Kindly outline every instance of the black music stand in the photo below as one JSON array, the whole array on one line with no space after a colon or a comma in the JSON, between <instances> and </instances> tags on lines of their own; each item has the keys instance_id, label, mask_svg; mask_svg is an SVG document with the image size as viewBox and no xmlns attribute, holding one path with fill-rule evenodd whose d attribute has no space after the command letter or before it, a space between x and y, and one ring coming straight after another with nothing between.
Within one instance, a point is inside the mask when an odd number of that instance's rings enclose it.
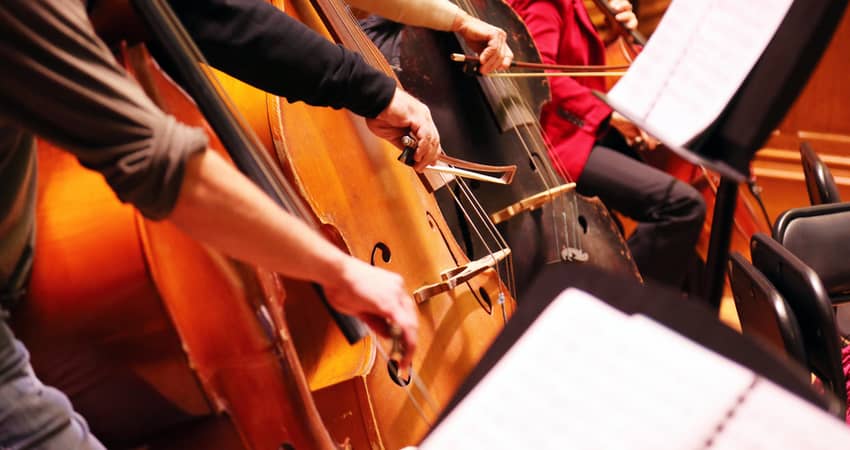
<instances>
[{"instance_id":1,"label":"black music stand","mask_svg":"<svg viewBox=\"0 0 850 450\"><path fill-rule=\"evenodd\" d=\"M797 0L792 5L765 51L724 111L710 128L685 148L671 149L688 160L702 164L722 174L716 199L706 265L704 296L709 305L718 311L722 297L735 207L737 203L738 183L747 179L751 160L786 113L805 85L831 38L847 5L847 0Z\"/></svg>"}]
</instances>

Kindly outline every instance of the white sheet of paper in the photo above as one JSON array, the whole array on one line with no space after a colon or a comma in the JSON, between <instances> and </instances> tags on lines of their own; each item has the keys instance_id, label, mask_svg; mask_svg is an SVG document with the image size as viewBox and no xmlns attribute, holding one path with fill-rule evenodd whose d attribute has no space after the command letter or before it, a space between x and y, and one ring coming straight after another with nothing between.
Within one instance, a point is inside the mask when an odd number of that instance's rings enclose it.
<instances>
[{"instance_id":1,"label":"white sheet of paper","mask_svg":"<svg viewBox=\"0 0 850 450\"><path fill-rule=\"evenodd\" d=\"M839 448L847 448L850 443L850 429L846 424L811 405L792 396L774 384L764 379L760 379L752 391L748 393L747 400L739 406L731 420L727 422L710 447L713 450L778 450L788 449L827 450Z\"/></svg>"},{"instance_id":2,"label":"white sheet of paper","mask_svg":"<svg viewBox=\"0 0 850 450\"><path fill-rule=\"evenodd\" d=\"M597 402L591 401L597 394L593 387L576 385L580 378L593 377L592 373L586 373L586 364L572 364L571 362L600 357L608 364L615 363L610 354L592 355L593 346L583 344L582 336L592 335L594 343L604 348L615 348L620 340L618 329L628 319L624 314L578 291L570 290L563 293L547 307L545 311L443 423L420 447L421 450L438 449L504 449L531 448L543 450L565 448L563 438L571 437L587 428L584 418L563 413L560 403L575 404L588 404L588 409L593 410ZM552 436L555 429L562 435Z\"/></svg>"},{"instance_id":3,"label":"white sheet of paper","mask_svg":"<svg viewBox=\"0 0 850 450\"><path fill-rule=\"evenodd\" d=\"M525 448L542 449L644 449L651 450L701 448L736 399L755 379L751 372L705 349L649 319L628 316L586 293L571 288L558 297L439 427L421 445L421 450L474 449L491 450Z\"/></svg>"},{"instance_id":4,"label":"white sheet of paper","mask_svg":"<svg viewBox=\"0 0 850 450\"><path fill-rule=\"evenodd\" d=\"M647 45L626 74L607 95L611 106L669 146L682 147L703 131L717 119L761 56L794 0L674 0Z\"/></svg>"}]
</instances>

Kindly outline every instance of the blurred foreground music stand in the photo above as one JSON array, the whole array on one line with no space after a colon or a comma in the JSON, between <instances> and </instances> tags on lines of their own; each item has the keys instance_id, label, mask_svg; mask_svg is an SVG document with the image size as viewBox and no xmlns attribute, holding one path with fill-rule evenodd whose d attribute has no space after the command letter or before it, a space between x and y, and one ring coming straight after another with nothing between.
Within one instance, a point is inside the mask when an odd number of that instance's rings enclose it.
<instances>
[{"instance_id":1,"label":"blurred foreground music stand","mask_svg":"<svg viewBox=\"0 0 850 450\"><path fill-rule=\"evenodd\" d=\"M716 199L710 238L703 295L712 308L719 310L724 286L726 263L729 256L729 247L738 192L738 184L748 178L750 164L755 154L778 124L805 85L832 36L847 4L847 0L796 0L791 6L765 50L723 111L708 129L682 147L670 146L678 155L694 163L703 165L720 173L721 180Z\"/></svg>"},{"instance_id":2,"label":"blurred foreground music stand","mask_svg":"<svg viewBox=\"0 0 850 450\"><path fill-rule=\"evenodd\" d=\"M724 161L729 167L738 172L738 177L721 171L721 182L718 190L713 219L706 268L705 299L715 310L719 310L724 288L725 271L738 192L737 185L748 177L751 160L786 113L806 83L832 37L847 4L847 0L807 0L794 3L761 58L709 134L692 150L707 161Z\"/></svg>"},{"instance_id":3,"label":"blurred foreground music stand","mask_svg":"<svg viewBox=\"0 0 850 450\"><path fill-rule=\"evenodd\" d=\"M682 301L681 295L660 285L649 283L641 285L635 280L586 265L551 265L544 268L532 284L525 301L458 390L433 427L432 433L438 430L454 411L462 406L471 392L479 385L526 334L535 332L531 327L566 287L574 287L592 295L625 314L646 316L694 342L752 371L824 411L835 409L839 400L830 394L822 395L812 389L808 372L797 363L765 351L762 345L723 324L702 303ZM634 379L656 378L664 381L664 374L650 375L655 368L651 365L633 365L629 371L605 372L607 367L599 367L591 360L575 359L577 354L571 351L572 346L563 341L551 341L545 352L548 357L539 359L539 367L531 369L545 373L554 380L565 378L563 361L567 360L577 371L595 373L594 377L625 385ZM607 388L598 390L599 396L595 402L610 405L612 414L624 409L625 397L612 397ZM596 333L587 333L579 339L588 345L599 345ZM602 346L599 351L616 355L621 348ZM634 420L647 426L653 423L650 418L634 416ZM622 340L630 340L630 334L622 328L615 328L623 333ZM541 384L517 386L520 391L529 386L545 390ZM693 378L706 377L707 373L694 371ZM583 408L581 404L563 405L573 410ZM517 421L521 422L526 416L517 409ZM523 423L516 433L529 432ZM518 405L506 403L503 407L509 410ZM583 448L576 443L565 444L571 448ZM590 389L585 385L576 385L575 389ZM613 392L617 386L610 386Z\"/></svg>"}]
</instances>

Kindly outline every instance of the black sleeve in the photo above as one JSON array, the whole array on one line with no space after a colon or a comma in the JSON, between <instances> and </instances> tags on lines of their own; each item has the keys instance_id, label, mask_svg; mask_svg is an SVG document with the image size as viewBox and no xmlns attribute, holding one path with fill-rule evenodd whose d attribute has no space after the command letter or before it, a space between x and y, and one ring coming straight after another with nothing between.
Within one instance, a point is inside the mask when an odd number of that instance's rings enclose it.
<instances>
[{"instance_id":1,"label":"black sleeve","mask_svg":"<svg viewBox=\"0 0 850 450\"><path fill-rule=\"evenodd\" d=\"M171 5L212 66L260 89L285 98L292 102L300 100L312 105L346 108L365 117L374 117L386 108L394 95L395 81L367 64L359 55L331 42L263 0L224 0L184 1L172 0Z\"/></svg>"}]
</instances>

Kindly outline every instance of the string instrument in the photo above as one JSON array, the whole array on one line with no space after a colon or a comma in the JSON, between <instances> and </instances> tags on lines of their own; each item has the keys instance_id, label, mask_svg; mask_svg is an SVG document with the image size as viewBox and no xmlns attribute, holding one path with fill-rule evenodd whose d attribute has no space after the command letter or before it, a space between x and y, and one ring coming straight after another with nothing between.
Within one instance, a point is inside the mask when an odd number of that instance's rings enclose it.
<instances>
[{"instance_id":1,"label":"string instrument","mask_svg":"<svg viewBox=\"0 0 850 450\"><path fill-rule=\"evenodd\" d=\"M703 261L707 258L709 237L715 201L720 180L718 175L701 166L693 164L680 157L664 146L658 146L654 151L647 150L642 141L634 142L639 157L649 164L667 172L679 179L691 184L702 193L707 207L707 219L697 245L697 250ZM760 189L753 178L747 185L748 189L740 187L735 212L734 229L730 248L748 255L750 237L757 232L770 232L770 223L759 195ZM620 22L616 20L615 14L606 0L592 0L598 10L602 13L611 32L604 41L606 45L606 63L618 67L628 66L639 53L641 49L646 43L646 38L635 30L628 29ZM608 90L614 85L618 78L612 77L606 79Z\"/></svg>"},{"instance_id":2,"label":"string instrument","mask_svg":"<svg viewBox=\"0 0 850 450\"><path fill-rule=\"evenodd\" d=\"M38 190L37 245L28 297L15 312L13 327L31 351L33 364L42 379L67 391L77 410L87 418L95 434L112 448L143 445L151 449L211 448L227 450L308 448L331 449L336 447L318 414L288 331L283 309L289 295L308 296L318 303L315 290L289 282L285 291L281 279L274 274L233 262L193 241L169 222L149 222L128 205L120 205L101 177L80 167L72 156L42 142L39 151L40 177ZM142 48L123 52L126 65L162 106L186 123L207 128L211 147L223 153L221 142L210 130L192 102L156 68Z\"/></svg>"},{"instance_id":3,"label":"string instrument","mask_svg":"<svg viewBox=\"0 0 850 450\"><path fill-rule=\"evenodd\" d=\"M602 14L610 32L603 35L603 42L606 48L606 64L621 67L628 67L638 55L642 47L646 45L646 39L641 33L636 30L626 28L625 26L616 19L616 14L609 4L607 0L592 0L598 11ZM605 79L607 89L610 90L617 81L618 77L611 77Z\"/></svg>"},{"instance_id":4,"label":"string instrument","mask_svg":"<svg viewBox=\"0 0 850 450\"><path fill-rule=\"evenodd\" d=\"M327 425L337 442L348 441L354 448L398 448L419 442L514 310L512 290L500 281L499 272L510 273L504 266L511 251L502 245L471 262L454 240L429 189L430 184L401 162L396 148L368 132L364 120L346 111L313 107L301 103L291 104L219 74L218 78L268 151L307 203L325 233L350 254L401 275L419 307L419 346L414 356L413 375L409 380L399 379L390 363L384 360L381 349L389 345L369 336L352 347L330 323L318 303L292 296L285 306L293 338L316 402ZM361 50L366 61L392 74L377 51L367 49L370 44L339 2L318 2L316 7L306 2L275 2L277 6L315 30L341 43ZM482 214L471 207L468 214Z\"/></svg>"},{"instance_id":5,"label":"string instrument","mask_svg":"<svg viewBox=\"0 0 850 450\"><path fill-rule=\"evenodd\" d=\"M518 173L510 187L471 182L471 188L514 252L514 264L518 289L521 293L544 264L564 262L592 264L619 272L639 276L626 246L602 202L578 195L572 182L565 183L554 167L538 120L540 108L549 98L548 82L543 78L508 79L492 77L471 77L448 59L452 53L472 54L458 36L369 18L366 29L390 61L397 65L398 76L405 87L429 106L440 131L444 149L455 156L495 164L516 164ZM524 24L508 5L498 0L464 0L456 3L466 12L506 31L508 44L518 59L539 63L538 51ZM457 239L464 242L468 253L474 257L486 250L487 244L468 231L478 226L462 214L449 214L453 205L444 199L460 189L451 185L437 192Z\"/></svg>"},{"instance_id":6,"label":"string instrument","mask_svg":"<svg viewBox=\"0 0 850 450\"><path fill-rule=\"evenodd\" d=\"M40 141L36 255L27 297L12 317L14 330L30 351L34 368L42 380L65 391L97 436L111 448L148 444L150 449L173 448L261 449L289 445L299 448L333 448L314 405L284 320L274 303L283 305L288 297L276 275L237 264L197 244L168 222L149 222L129 206L120 204L99 174L83 169L71 155ZM213 138L212 147L221 145Z\"/></svg>"}]
</instances>

